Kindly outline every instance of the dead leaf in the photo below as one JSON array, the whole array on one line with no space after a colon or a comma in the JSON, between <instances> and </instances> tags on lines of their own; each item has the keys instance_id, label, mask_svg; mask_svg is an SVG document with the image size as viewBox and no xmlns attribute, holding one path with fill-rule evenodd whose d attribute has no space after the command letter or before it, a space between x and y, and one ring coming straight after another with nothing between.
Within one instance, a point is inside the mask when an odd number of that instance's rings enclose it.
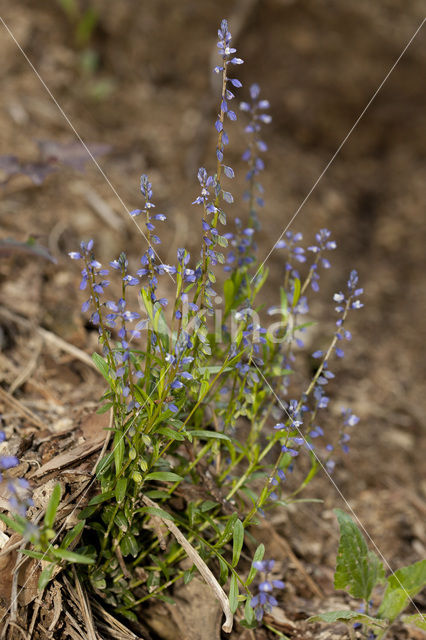
<instances>
[{"instance_id":1,"label":"dead leaf","mask_svg":"<svg viewBox=\"0 0 426 640\"><path fill-rule=\"evenodd\" d=\"M286 617L285 613L281 608L277 607L273 607L271 612L265 615L265 619L268 618L272 623L275 627L287 634L292 634L297 632L297 627L293 621Z\"/></svg>"},{"instance_id":2,"label":"dead leaf","mask_svg":"<svg viewBox=\"0 0 426 640\"><path fill-rule=\"evenodd\" d=\"M13 546L22 539L18 533L14 533L2 549L2 554L0 557L0 574L1 578L0 583L0 613L2 607L9 607L11 593L13 569L15 565L17 553L15 549L9 552L11 553L6 553L7 549Z\"/></svg>"},{"instance_id":3,"label":"dead leaf","mask_svg":"<svg viewBox=\"0 0 426 640\"><path fill-rule=\"evenodd\" d=\"M49 472L59 470L72 465L88 457L101 448L106 436L105 428L109 426L109 414L98 415L93 413L85 417L82 422L80 427L86 440L87 441L67 451L55 456L37 470L30 474L28 478L34 478L41 477Z\"/></svg>"}]
</instances>

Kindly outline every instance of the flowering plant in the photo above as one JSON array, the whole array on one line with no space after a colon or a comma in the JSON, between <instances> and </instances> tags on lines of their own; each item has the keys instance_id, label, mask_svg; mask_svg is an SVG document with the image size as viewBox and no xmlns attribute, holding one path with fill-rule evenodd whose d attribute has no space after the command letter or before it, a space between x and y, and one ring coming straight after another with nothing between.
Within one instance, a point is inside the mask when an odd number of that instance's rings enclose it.
<instances>
[{"instance_id":1,"label":"flowering plant","mask_svg":"<svg viewBox=\"0 0 426 640\"><path fill-rule=\"evenodd\" d=\"M243 63L232 46L227 21L223 19L218 32L219 65L213 70L222 78L219 110L215 123L217 135L215 167L212 173L201 167L198 172L199 192L192 203L200 211L201 253L194 261L187 250L179 247L175 265L164 264L155 249L162 243L157 229L167 218L156 210L153 188L146 174L141 177L142 204L130 215L143 218L147 245L138 269L132 271L128 257L123 252L105 268L95 257L93 240L85 241L70 257L83 263L81 289L87 293L81 311L91 311L90 322L98 328L101 353L92 357L107 383L100 412L112 411L111 444L95 470L98 490L81 513L81 544L74 555L88 559L82 568L94 590L119 613L135 620L137 606L152 598L166 598L176 580L190 581L197 568L214 589L227 617L224 628L229 631L233 613L244 606L244 626L253 627L276 602L271 590L285 588L282 580L268 577L274 561L263 559L265 549L244 534L273 508L290 504L324 466L330 473L336 463L332 456L336 443L330 443L321 419L330 402L325 388L334 377L331 367L332 357L343 358L342 342L352 337L345 325L350 311L362 307L357 273L352 271L344 291L335 294L336 328L327 347L312 353L314 372L311 381L294 375L297 363L305 358L303 337L312 323L309 317L309 296L318 293L321 270L330 268L329 253L337 248L329 230L321 229L310 246L304 248L302 234L287 230L275 247L283 253L283 275L278 299L264 318L258 298L268 273L256 256L255 236L260 224L259 210L264 204L260 180L267 146L262 137L262 125L271 123L268 100L261 99L258 84L250 87L250 102L242 102L239 109L249 117L245 127L249 143L242 159L248 163L246 199L247 207L235 221L235 231L224 231L233 197L227 185L236 175L225 161L229 125L238 118L232 102L243 83L230 75L233 68ZM298 488L286 490L287 475L293 471L301 454L309 459L310 469ZM351 431L359 419L345 408L338 442L346 453ZM120 281L119 299L109 299L110 273ZM172 279L175 291L171 299L162 293L165 278ZM243 549L254 556L248 573L240 561ZM263 575L256 596L250 590L258 571ZM42 551L54 563L55 557L48 539ZM140 309L132 306L132 291L139 293ZM190 569L182 563L186 554L193 563ZM274 315L279 322L265 324ZM228 585L228 598L222 591Z\"/></svg>"}]
</instances>

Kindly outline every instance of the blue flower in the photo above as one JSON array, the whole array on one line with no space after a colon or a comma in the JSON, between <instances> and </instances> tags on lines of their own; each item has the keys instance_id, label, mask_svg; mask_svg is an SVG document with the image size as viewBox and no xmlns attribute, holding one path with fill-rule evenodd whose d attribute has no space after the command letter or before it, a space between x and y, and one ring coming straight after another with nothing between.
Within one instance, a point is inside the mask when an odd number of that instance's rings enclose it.
<instances>
[{"instance_id":1,"label":"blue flower","mask_svg":"<svg viewBox=\"0 0 426 640\"><path fill-rule=\"evenodd\" d=\"M278 603L275 597L271 594L274 589L285 589L285 583L280 580L270 578L269 575L273 568L275 563L274 560L253 561L253 567L262 573L262 580L258 586L258 593L250 599L250 605L255 611L255 616L257 621L260 622L263 618L264 612L271 612L273 606L277 606Z\"/></svg>"}]
</instances>

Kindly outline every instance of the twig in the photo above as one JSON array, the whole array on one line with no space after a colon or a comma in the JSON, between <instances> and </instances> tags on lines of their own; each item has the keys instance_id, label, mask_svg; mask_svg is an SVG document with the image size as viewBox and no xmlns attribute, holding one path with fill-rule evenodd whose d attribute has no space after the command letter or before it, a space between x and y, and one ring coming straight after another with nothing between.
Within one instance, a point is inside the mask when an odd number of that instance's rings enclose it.
<instances>
[{"instance_id":1,"label":"twig","mask_svg":"<svg viewBox=\"0 0 426 640\"><path fill-rule=\"evenodd\" d=\"M28 628L27 640L31 640L32 635L34 630L38 615L41 605L41 594L36 600L29 629Z\"/></svg>"},{"instance_id":2,"label":"twig","mask_svg":"<svg viewBox=\"0 0 426 640\"><path fill-rule=\"evenodd\" d=\"M0 398L13 407L17 410L29 420L36 426L42 429L46 429L46 425L40 420L36 414L26 407L19 401L1 387L0 388Z\"/></svg>"},{"instance_id":3,"label":"twig","mask_svg":"<svg viewBox=\"0 0 426 640\"><path fill-rule=\"evenodd\" d=\"M182 547L195 565L208 586L212 589L220 603L225 616L225 621L222 627L224 632L229 633L232 631L233 623L233 615L230 608L228 599L224 591L217 581L213 574L206 564L174 523L169 520L158 515L163 521L166 526ZM145 504L150 507L159 508L156 503L146 496L141 497Z\"/></svg>"},{"instance_id":4,"label":"twig","mask_svg":"<svg viewBox=\"0 0 426 640\"><path fill-rule=\"evenodd\" d=\"M18 375L13 383L9 387L8 391L12 396L16 390L23 385L26 381L32 374L36 368L38 359L41 352L41 342L42 341L38 340L36 348L31 358Z\"/></svg>"},{"instance_id":5,"label":"twig","mask_svg":"<svg viewBox=\"0 0 426 640\"><path fill-rule=\"evenodd\" d=\"M116 231L123 231L125 227L125 224L123 220L109 205L103 198L101 198L97 192L90 188L82 185L78 185L77 189L85 198L87 202L96 213L100 216L101 220L107 224Z\"/></svg>"},{"instance_id":6,"label":"twig","mask_svg":"<svg viewBox=\"0 0 426 640\"><path fill-rule=\"evenodd\" d=\"M71 566L75 582L76 589L78 598L81 606L81 613L86 626L86 629L88 633L87 640L97 640L97 636L95 628L93 624L93 618L89 602L82 586L76 572L74 564Z\"/></svg>"},{"instance_id":7,"label":"twig","mask_svg":"<svg viewBox=\"0 0 426 640\"><path fill-rule=\"evenodd\" d=\"M77 347L69 343L52 332L38 326L34 326L28 319L16 314L13 314L5 308L1 306L0 313L2 317L29 330L33 330L41 336L45 342L55 346L61 350L71 355L75 358L83 362L90 367L97 371L98 371L94 363L88 354Z\"/></svg>"}]
</instances>

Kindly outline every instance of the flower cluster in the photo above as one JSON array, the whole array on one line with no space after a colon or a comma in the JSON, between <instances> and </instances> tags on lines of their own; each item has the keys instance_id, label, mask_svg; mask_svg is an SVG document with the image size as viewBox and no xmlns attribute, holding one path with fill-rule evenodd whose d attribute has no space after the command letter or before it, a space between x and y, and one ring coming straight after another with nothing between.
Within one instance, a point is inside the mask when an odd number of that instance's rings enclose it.
<instances>
[{"instance_id":1,"label":"flower cluster","mask_svg":"<svg viewBox=\"0 0 426 640\"><path fill-rule=\"evenodd\" d=\"M349 309L359 309L363 307L363 303L357 297L363 294L363 288L357 288L358 280L358 275L356 270L352 270L347 285L348 292L346 294L341 292L334 294L333 300L339 304L335 308L335 310L340 316L336 322L338 329L335 335L338 341L351 340L351 334L348 330L344 329L344 323ZM344 351L336 345L335 352L338 357L344 357Z\"/></svg>"},{"instance_id":2,"label":"flower cluster","mask_svg":"<svg viewBox=\"0 0 426 640\"><path fill-rule=\"evenodd\" d=\"M293 262L297 262L302 263L306 262L305 249L300 244L303 239L302 233L289 230L284 233L284 238L280 240L275 244L275 248L280 249L286 249L287 251L285 270L292 273L293 277L299 277L298 273L293 266Z\"/></svg>"},{"instance_id":3,"label":"flower cluster","mask_svg":"<svg viewBox=\"0 0 426 640\"><path fill-rule=\"evenodd\" d=\"M249 202L249 206L250 224L255 228L261 228L256 211L256 206L260 207L264 207L263 188L257 177L265 168L264 162L260 154L267 152L267 146L260 136L262 124L268 124L272 121L272 117L264 111L270 108L269 100L259 99L260 89L259 84L251 84L250 91L251 102L240 102L240 109L250 115L250 122L244 129L249 135L249 142L248 147L243 154L242 159L249 164L249 169L246 175L246 179L249 183L249 189L244 193L243 198Z\"/></svg>"},{"instance_id":4,"label":"flower cluster","mask_svg":"<svg viewBox=\"0 0 426 640\"><path fill-rule=\"evenodd\" d=\"M270 613L273 606L277 606L278 603L276 599L272 594L273 589L285 589L285 584L283 581L271 578L269 575L275 564L275 560L264 560L260 561L255 561L252 566L262 573L262 580L258 586L258 593L251 599L250 604L255 611L256 619L260 622L263 618L265 612Z\"/></svg>"},{"instance_id":5,"label":"flower cluster","mask_svg":"<svg viewBox=\"0 0 426 640\"><path fill-rule=\"evenodd\" d=\"M222 65L214 67L214 72L218 74L222 73L222 99L220 113L215 123L215 127L219 134L218 144L216 150L217 159L221 164L223 161L224 146L230 142L224 127L225 114L231 122L237 119L236 113L228 107L228 101L232 100L235 96L229 88L228 83L234 87L239 88L243 86L239 79L229 78L227 74L229 65L238 65L243 64L243 59L234 56L236 49L230 46L231 42L232 36L228 28L227 20L223 19L218 32L218 41L217 45L219 53L222 58Z\"/></svg>"},{"instance_id":6,"label":"flower cluster","mask_svg":"<svg viewBox=\"0 0 426 640\"><path fill-rule=\"evenodd\" d=\"M224 270L228 272L235 271L243 266L247 266L253 263L255 259L253 253L256 249L256 246L252 240L254 232L254 228L244 226L240 218L236 218L235 221L236 229L235 233L226 233L225 236L229 243L230 249L227 254Z\"/></svg>"}]
</instances>

